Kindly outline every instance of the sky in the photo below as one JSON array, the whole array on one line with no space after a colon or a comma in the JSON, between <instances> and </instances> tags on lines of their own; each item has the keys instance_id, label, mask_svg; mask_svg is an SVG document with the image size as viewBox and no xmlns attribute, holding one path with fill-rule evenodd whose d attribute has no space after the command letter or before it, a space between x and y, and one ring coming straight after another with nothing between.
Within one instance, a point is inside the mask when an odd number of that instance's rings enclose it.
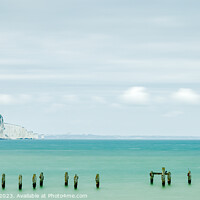
<instances>
[{"instance_id":1,"label":"sky","mask_svg":"<svg viewBox=\"0 0 200 200\"><path fill-rule=\"evenodd\" d=\"M0 0L0 112L3 116L5 122L20 125L37 133L46 134L84 134L107 135L119 135L126 136L135 135L188 136L200 136L200 125L199 121L200 109L200 28L199 24L200 14L199 10L200 2L195 0L78 0Z\"/></svg>"}]
</instances>

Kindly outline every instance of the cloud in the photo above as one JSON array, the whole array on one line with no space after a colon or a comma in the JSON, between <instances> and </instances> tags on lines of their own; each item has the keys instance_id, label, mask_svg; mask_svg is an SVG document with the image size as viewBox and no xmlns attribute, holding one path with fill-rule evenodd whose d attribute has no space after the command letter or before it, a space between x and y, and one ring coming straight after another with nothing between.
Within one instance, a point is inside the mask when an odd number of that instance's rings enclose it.
<instances>
[{"instance_id":1,"label":"cloud","mask_svg":"<svg viewBox=\"0 0 200 200\"><path fill-rule=\"evenodd\" d=\"M74 103L78 102L78 98L77 95L69 94L71 95L65 95L63 96L63 100L66 102Z\"/></svg>"},{"instance_id":2,"label":"cloud","mask_svg":"<svg viewBox=\"0 0 200 200\"><path fill-rule=\"evenodd\" d=\"M121 108L121 105L118 103L114 103L110 104L111 106L112 107L117 108Z\"/></svg>"},{"instance_id":3,"label":"cloud","mask_svg":"<svg viewBox=\"0 0 200 200\"><path fill-rule=\"evenodd\" d=\"M167 100L166 96L164 96L158 95L160 96L155 96L153 99L154 102L158 104L162 104L167 102Z\"/></svg>"},{"instance_id":4,"label":"cloud","mask_svg":"<svg viewBox=\"0 0 200 200\"><path fill-rule=\"evenodd\" d=\"M46 108L45 109L46 114L47 113L52 113L60 111L58 112L60 112L66 109L66 104L58 103L54 103L50 105Z\"/></svg>"},{"instance_id":5,"label":"cloud","mask_svg":"<svg viewBox=\"0 0 200 200\"><path fill-rule=\"evenodd\" d=\"M10 105L19 104L23 104L31 101L32 99L33 98L29 95L25 94L16 95L6 94L0 94L0 105Z\"/></svg>"},{"instance_id":6,"label":"cloud","mask_svg":"<svg viewBox=\"0 0 200 200\"><path fill-rule=\"evenodd\" d=\"M173 99L178 102L182 103L191 104L198 104L200 101L200 95L191 89L187 88L180 88L179 90L172 94L172 99Z\"/></svg>"},{"instance_id":7,"label":"cloud","mask_svg":"<svg viewBox=\"0 0 200 200\"><path fill-rule=\"evenodd\" d=\"M149 97L150 99L148 92L147 94L146 88L142 87L131 87L122 94L121 98L125 103L134 104L143 105L148 103L149 101Z\"/></svg>"},{"instance_id":8,"label":"cloud","mask_svg":"<svg viewBox=\"0 0 200 200\"><path fill-rule=\"evenodd\" d=\"M37 64L37 62L33 60L23 59L0 59L0 65L5 65L3 66L8 65L24 65L33 64Z\"/></svg>"},{"instance_id":9,"label":"cloud","mask_svg":"<svg viewBox=\"0 0 200 200\"><path fill-rule=\"evenodd\" d=\"M171 111L166 113L162 116L167 117L175 117L183 114L183 112L181 111Z\"/></svg>"},{"instance_id":10,"label":"cloud","mask_svg":"<svg viewBox=\"0 0 200 200\"><path fill-rule=\"evenodd\" d=\"M53 105L53 107L60 107L60 105L65 105L69 103L77 103L78 101L79 100L77 95L70 94L66 95L59 95L43 94L35 94L31 95L27 94L6 94L0 93L0 105L15 105L31 103L47 103Z\"/></svg>"},{"instance_id":11,"label":"cloud","mask_svg":"<svg viewBox=\"0 0 200 200\"><path fill-rule=\"evenodd\" d=\"M167 69L172 70L177 69L175 70L182 69L198 69L199 63L200 65L200 61L199 59L195 60L189 59L173 59L175 58L165 59L156 58L150 59L117 59L117 58L113 60L107 60L108 64L121 65L123 65L123 68L120 68L123 70L124 68L131 69L140 69L138 68L147 69L159 69L161 65L162 67L162 69ZM179 51L185 47L186 46L179 46L175 44L169 44L157 43L159 44L154 43L153 44L138 44L137 48L141 48L141 50L149 47L152 49L157 49L157 51L166 51L170 49L172 49L178 51ZM197 51L197 47L192 47L195 48L196 48ZM191 49L192 49L191 45L190 48Z\"/></svg>"},{"instance_id":12,"label":"cloud","mask_svg":"<svg viewBox=\"0 0 200 200\"><path fill-rule=\"evenodd\" d=\"M48 94L42 94L38 95L38 97L36 99L37 102L44 103L52 102L54 100L53 96L52 96Z\"/></svg>"},{"instance_id":13,"label":"cloud","mask_svg":"<svg viewBox=\"0 0 200 200\"><path fill-rule=\"evenodd\" d=\"M58 73L56 74L50 73L52 74L43 73L33 74L28 73L18 74L0 74L0 81L4 80L13 81L11 80L18 81L16 80L20 81L25 80L23 81L40 80L59 80L63 79L72 80L79 80L83 78L83 79L87 79L88 76L87 75L79 74L67 74L63 72L62 74L60 73L59 75Z\"/></svg>"},{"instance_id":14,"label":"cloud","mask_svg":"<svg viewBox=\"0 0 200 200\"><path fill-rule=\"evenodd\" d=\"M0 105L7 105L15 103L14 102L14 100L12 96L8 94L0 94Z\"/></svg>"},{"instance_id":15,"label":"cloud","mask_svg":"<svg viewBox=\"0 0 200 200\"><path fill-rule=\"evenodd\" d=\"M92 99L94 101L101 104L106 104L106 102L105 98L98 96L93 96Z\"/></svg>"}]
</instances>

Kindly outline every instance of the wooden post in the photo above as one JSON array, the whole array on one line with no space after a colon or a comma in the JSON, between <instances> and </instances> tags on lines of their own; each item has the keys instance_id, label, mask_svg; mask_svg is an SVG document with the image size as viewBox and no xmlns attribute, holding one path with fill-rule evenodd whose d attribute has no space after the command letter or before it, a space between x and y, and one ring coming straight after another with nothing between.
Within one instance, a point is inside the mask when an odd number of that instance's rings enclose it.
<instances>
[{"instance_id":1,"label":"wooden post","mask_svg":"<svg viewBox=\"0 0 200 200\"><path fill-rule=\"evenodd\" d=\"M36 174L33 174L32 181L33 185L33 189L37 188L36 187Z\"/></svg>"},{"instance_id":2,"label":"wooden post","mask_svg":"<svg viewBox=\"0 0 200 200\"><path fill-rule=\"evenodd\" d=\"M74 179L74 189L77 189L78 183L78 178L80 178L76 175L78 174L75 174Z\"/></svg>"},{"instance_id":3,"label":"wooden post","mask_svg":"<svg viewBox=\"0 0 200 200\"><path fill-rule=\"evenodd\" d=\"M168 185L172 184L171 183L171 172L168 172Z\"/></svg>"},{"instance_id":4,"label":"wooden post","mask_svg":"<svg viewBox=\"0 0 200 200\"><path fill-rule=\"evenodd\" d=\"M150 183L153 184L153 182L154 174L152 170L150 173Z\"/></svg>"},{"instance_id":5,"label":"wooden post","mask_svg":"<svg viewBox=\"0 0 200 200\"><path fill-rule=\"evenodd\" d=\"M19 190L22 190L22 175L19 175Z\"/></svg>"},{"instance_id":6,"label":"wooden post","mask_svg":"<svg viewBox=\"0 0 200 200\"><path fill-rule=\"evenodd\" d=\"M95 180L96 182L96 188L99 188L100 184L100 181L99 174L96 174Z\"/></svg>"},{"instance_id":7,"label":"wooden post","mask_svg":"<svg viewBox=\"0 0 200 200\"><path fill-rule=\"evenodd\" d=\"M68 181L69 179L68 172L65 172L65 186L68 186Z\"/></svg>"},{"instance_id":8,"label":"wooden post","mask_svg":"<svg viewBox=\"0 0 200 200\"><path fill-rule=\"evenodd\" d=\"M43 186L44 177L43 172L41 172L39 177L40 179L40 187L44 187Z\"/></svg>"},{"instance_id":9,"label":"wooden post","mask_svg":"<svg viewBox=\"0 0 200 200\"><path fill-rule=\"evenodd\" d=\"M2 189L5 189L5 174L2 174Z\"/></svg>"},{"instance_id":10,"label":"wooden post","mask_svg":"<svg viewBox=\"0 0 200 200\"><path fill-rule=\"evenodd\" d=\"M165 186L165 168L163 166L162 171L161 179L162 181L162 186Z\"/></svg>"},{"instance_id":11,"label":"wooden post","mask_svg":"<svg viewBox=\"0 0 200 200\"><path fill-rule=\"evenodd\" d=\"M188 177L188 184L191 184L191 171L189 170L187 175Z\"/></svg>"}]
</instances>

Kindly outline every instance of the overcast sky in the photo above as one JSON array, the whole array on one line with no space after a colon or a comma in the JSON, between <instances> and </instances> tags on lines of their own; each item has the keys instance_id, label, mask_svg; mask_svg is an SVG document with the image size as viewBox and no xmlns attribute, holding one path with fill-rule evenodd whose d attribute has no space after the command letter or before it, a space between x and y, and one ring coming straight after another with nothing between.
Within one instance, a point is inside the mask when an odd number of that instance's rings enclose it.
<instances>
[{"instance_id":1,"label":"overcast sky","mask_svg":"<svg viewBox=\"0 0 200 200\"><path fill-rule=\"evenodd\" d=\"M47 134L87 134L110 135L155 135L200 136L200 39L199 12L200 2L195 0L64 0L0 0L0 112L4 117L5 122L21 125L35 132Z\"/></svg>"}]
</instances>

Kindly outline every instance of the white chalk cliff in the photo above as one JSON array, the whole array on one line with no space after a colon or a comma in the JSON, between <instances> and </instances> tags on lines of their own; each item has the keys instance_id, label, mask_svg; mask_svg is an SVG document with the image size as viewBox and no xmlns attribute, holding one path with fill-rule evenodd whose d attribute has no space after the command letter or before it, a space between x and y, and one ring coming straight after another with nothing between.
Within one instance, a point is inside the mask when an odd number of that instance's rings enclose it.
<instances>
[{"instance_id":1,"label":"white chalk cliff","mask_svg":"<svg viewBox=\"0 0 200 200\"><path fill-rule=\"evenodd\" d=\"M0 115L0 139L37 139L39 138L38 134L31 132L33 131L28 131L28 130L21 126L12 124L4 123L4 121L2 115Z\"/></svg>"}]
</instances>

